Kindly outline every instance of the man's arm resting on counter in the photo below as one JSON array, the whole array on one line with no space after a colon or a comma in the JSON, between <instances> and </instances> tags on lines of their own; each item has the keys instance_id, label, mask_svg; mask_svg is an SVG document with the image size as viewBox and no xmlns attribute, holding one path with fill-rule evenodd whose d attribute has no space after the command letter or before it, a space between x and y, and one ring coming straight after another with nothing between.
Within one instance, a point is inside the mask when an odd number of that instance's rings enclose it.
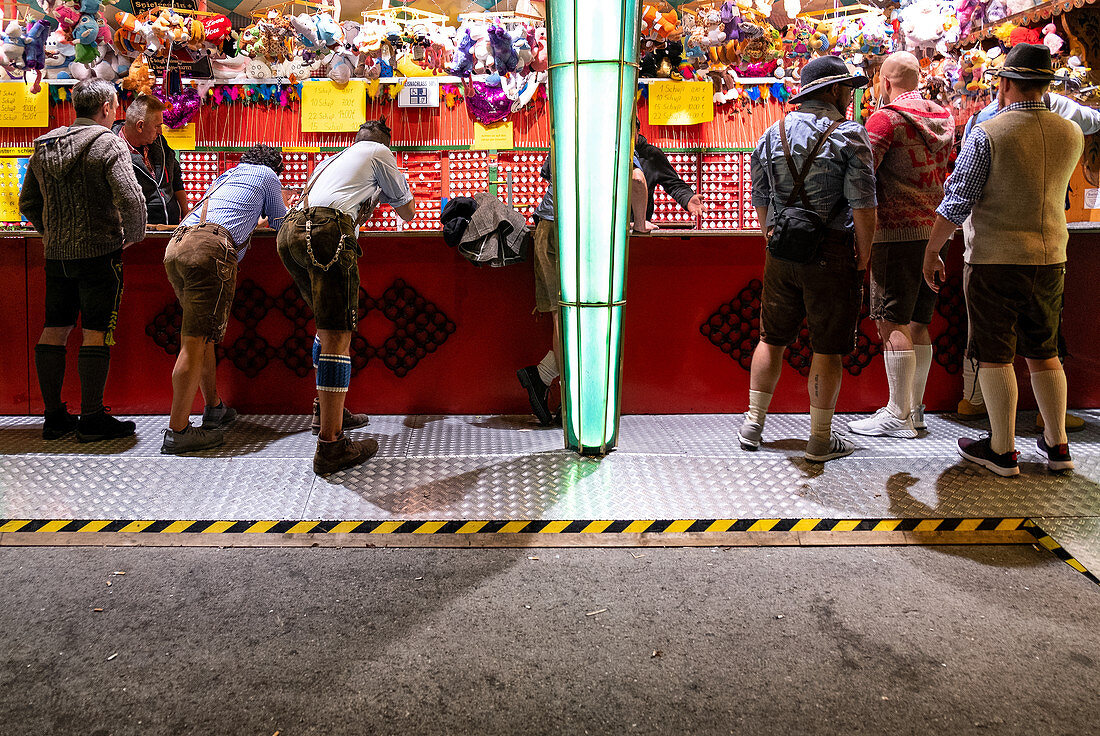
<instances>
[{"instance_id":1,"label":"man's arm resting on counter","mask_svg":"<svg viewBox=\"0 0 1100 736\"><path fill-rule=\"evenodd\" d=\"M401 217L403 221L408 222L412 221L416 217L415 204L415 199L403 205L393 207L397 214Z\"/></svg>"}]
</instances>

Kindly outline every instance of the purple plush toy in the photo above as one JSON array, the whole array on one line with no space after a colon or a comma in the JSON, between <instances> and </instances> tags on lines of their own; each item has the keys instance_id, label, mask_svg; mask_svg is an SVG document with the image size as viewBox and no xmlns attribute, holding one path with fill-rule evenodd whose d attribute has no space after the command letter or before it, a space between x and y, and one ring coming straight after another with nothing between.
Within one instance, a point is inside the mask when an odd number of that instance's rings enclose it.
<instances>
[{"instance_id":1,"label":"purple plush toy","mask_svg":"<svg viewBox=\"0 0 1100 736\"><path fill-rule=\"evenodd\" d=\"M45 63L45 45L46 39L50 32L50 25L45 18L35 21L30 27L25 36L25 44L23 58L25 70L32 70L36 72L36 79L31 88L32 93L37 94L40 90L40 85Z\"/></svg>"}]
</instances>

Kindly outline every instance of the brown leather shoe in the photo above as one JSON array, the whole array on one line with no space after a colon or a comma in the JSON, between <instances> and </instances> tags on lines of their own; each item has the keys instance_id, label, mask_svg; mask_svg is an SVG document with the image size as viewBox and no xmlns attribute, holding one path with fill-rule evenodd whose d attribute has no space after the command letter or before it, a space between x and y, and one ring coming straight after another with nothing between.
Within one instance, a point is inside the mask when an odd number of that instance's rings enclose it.
<instances>
[{"instance_id":1,"label":"brown leather shoe","mask_svg":"<svg viewBox=\"0 0 1100 736\"><path fill-rule=\"evenodd\" d=\"M363 440L351 440L342 435L332 442L319 440L313 462L314 472L319 475L325 475L358 465L368 460L378 452L379 447L377 441L370 438Z\"/></svg>"}]
</instances>

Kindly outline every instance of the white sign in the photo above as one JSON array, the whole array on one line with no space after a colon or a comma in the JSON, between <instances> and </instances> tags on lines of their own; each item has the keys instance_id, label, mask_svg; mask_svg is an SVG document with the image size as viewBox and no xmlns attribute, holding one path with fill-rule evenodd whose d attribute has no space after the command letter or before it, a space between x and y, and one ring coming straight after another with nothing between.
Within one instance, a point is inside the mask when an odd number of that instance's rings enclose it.
<instances>
[{"instance_id":1,"label":"white sign","mask_svg":"<svg viewBox=\"0 0 1100 736\"><path fill-rule=\"evenodd\" d=\"M1084 195L1084 209L1100 209L1100 189L1086 189Z\"/></svg>"},{"instance_id":2,"label":"white sign","mask_svg":"<svg viewBox=\"0 0 1100 736\"><path fill-rule=\"evenodd\" d=\"M429 79L407 78L403 88L398 95L398 108L438 108L440 104L439 84L435 79Z\"/></svg>"}]
</instances>

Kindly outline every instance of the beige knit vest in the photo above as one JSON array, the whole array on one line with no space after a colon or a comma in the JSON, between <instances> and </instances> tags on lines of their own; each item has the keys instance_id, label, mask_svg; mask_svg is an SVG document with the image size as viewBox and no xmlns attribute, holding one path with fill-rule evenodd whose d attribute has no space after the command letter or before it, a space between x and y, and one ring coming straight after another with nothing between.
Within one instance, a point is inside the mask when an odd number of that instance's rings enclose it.
<instances>
[{"instance_id":1,"label":"beige knit vest","mask_svg":"<svg viewBox=\"0 0 1100 736\"><path fill-rule=\"evenodd\" d=\"M1065 199L1071 176L1083 153L1083 136L1078 125L1046 110L1010 110L1002 113L980 125L990 141L992 164L987 183L969 218L964 225L966 246L965 261L972 264L1052 265L1065 262L1068 237L1065 213Z\"/></svg>"}]
</instances>

